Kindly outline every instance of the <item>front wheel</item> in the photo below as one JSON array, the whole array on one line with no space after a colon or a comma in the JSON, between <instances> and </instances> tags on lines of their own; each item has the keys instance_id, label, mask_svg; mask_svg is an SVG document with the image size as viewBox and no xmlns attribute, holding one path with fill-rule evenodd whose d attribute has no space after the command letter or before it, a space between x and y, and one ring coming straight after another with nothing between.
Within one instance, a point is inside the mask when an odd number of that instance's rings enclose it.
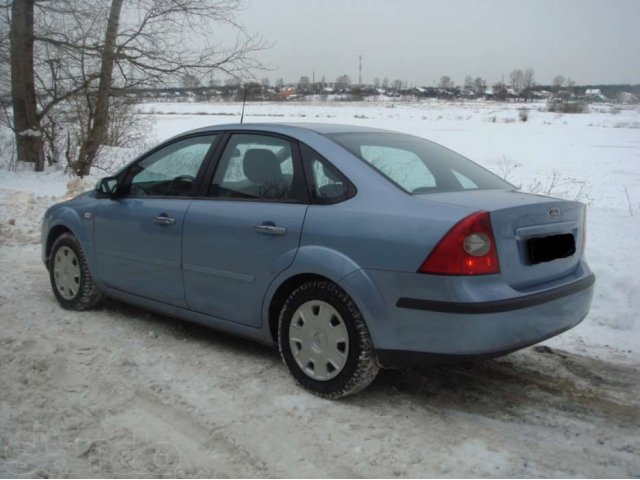
<instances>
[{"instance_id":1,"label":"front wheel","mask_svg":"<svg viewBox=\"0 0 640 480\"><path fill-rule=\"evenodd\" d=\"M280 352L284 362L298 383L315 394L327 398L338 398L356 393L367 387L375 378L379 370L370 336L361 313L353 301L340 287L329 281L312 281L302 285L292 292L282 308L279 320L278 339Z\"/></svg>"},{"instance_id":2,"label":"front wheel","mask_svg":"<svg viewBox=\"0 0 640 480\"><path fill-rule=\"evenodd\" d=\"M85 310L96 306L103 297L94 284L84 253L77 239L71 233L66 233L57 238L52 247L49 260L49 269L51 285L57 300L63 308L71 310Z\"/></svg>"}]
</instances>

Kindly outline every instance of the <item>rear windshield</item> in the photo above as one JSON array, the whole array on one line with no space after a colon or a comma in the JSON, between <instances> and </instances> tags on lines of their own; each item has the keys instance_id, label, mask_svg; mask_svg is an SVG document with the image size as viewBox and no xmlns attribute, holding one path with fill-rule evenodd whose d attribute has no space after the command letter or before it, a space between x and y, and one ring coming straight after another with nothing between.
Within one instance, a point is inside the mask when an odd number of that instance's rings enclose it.
<instances>
[{"instance_id":1,"label":"rear windshield","mask_svg":"<svg viewBox=\"0 0 640 480\"><path fill-rule=\"evenodd\" d=\"M334 133L326 136L369 164L404 190L412 194L418 194L436 192L446 192L477 189L513 189L514 187L497 176L462 156L444 147L421 138L408 135L391 133Z\"/></svg>"}]
</instances>

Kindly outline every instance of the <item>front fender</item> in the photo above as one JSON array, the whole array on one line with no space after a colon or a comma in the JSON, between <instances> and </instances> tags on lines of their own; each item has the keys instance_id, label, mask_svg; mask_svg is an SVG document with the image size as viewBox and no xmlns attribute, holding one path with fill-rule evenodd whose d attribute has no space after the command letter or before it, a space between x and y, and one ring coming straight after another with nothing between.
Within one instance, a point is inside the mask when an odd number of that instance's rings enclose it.
<instances>
[{"instance_id":1,"label":"front fender","mask_svg":"<svg viewBox=\"0 0 640 480\"><path fill-rule=\"evenodd\" d=\"M92 238L92 225L93 218L92 214L89 210L81 211L73 207L62 204L54 207L53 211L48 211L45 215L45 224L43 230L43 259L47 262L47 249L49 245L51 232L57 227L61 226L69 230L78 240L83 250L91 271L95 271ZM84 218L84 213L89 213L89 218Z\"/></svg>"},{"instance_id":2,"label":"front fender","mask_svg":"<svg viewBox=\"0 0 640 480\"><path fill-rule=\"evenodd\" d=\"M382 297L377 287L361 267L350 258L335 250L319 246L304 246L299 248L298 252L292 264L274 279L267 290L262 304L262 324L263 328L269 329L269 308L275 294L280 286L289 279L295 276L303 274L312 274L322 276L332 281L341 287L354 301L363 315L373 338L375 325L387 319L387 310Z\"/></svg>"}]
</instances>

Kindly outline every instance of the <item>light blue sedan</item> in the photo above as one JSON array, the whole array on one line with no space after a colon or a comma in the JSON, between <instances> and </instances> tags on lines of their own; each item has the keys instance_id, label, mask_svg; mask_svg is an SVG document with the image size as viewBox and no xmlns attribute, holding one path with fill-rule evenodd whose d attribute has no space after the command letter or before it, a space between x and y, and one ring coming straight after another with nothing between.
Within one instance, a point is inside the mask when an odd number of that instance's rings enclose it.
<instances>
[{"instance_id":1,"label":"light blue sedan","mask_svg":"<svg viewBox=\"0 0 640 480\"><path fill-rule=\"evenodd\" d=\"M498 356L539 342L577 325L587 314L592 300L594 277L585 260L585 206L580 203L519 192L510 184L458 154L421 138L389 131L345 125L313 124L233 124L197 129L164 142L97 185L95 190L49 208L44 217L42 233L43 259L48 269L55 296L64 309L83 310L96 306L104 296L278 346L284 361L299 384L317 394L331 399L359 392L373 381L380 367L404 367L426 362Z\"/></svg>"}]
</instances>

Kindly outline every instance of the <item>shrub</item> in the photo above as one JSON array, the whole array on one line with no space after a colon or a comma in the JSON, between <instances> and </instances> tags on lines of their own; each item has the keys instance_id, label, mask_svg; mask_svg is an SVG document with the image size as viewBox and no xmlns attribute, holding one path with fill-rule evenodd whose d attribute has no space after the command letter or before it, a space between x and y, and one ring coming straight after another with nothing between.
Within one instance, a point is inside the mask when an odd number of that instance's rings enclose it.
<instances>
[{"instance_id":1,"label":"shrub","mask_svg":"<svg viewBox=\"0 0 640 480\"><path fill-rule=\"evenodd\" d=\"M520 108L518 112L518 115L521 122L525 122L528 120L529 114L529 109L527 108Z\"/></svg>"},{"instance_id":2,"label":"shrub","mask_svg":"<svg viewBox=\"0 0 640 480\"><path fill-rule=\"evenodd\" d=\"M503 156L502 160L498 160L498 169L500 170L502 178L507 181L510 181L510 177L514 170L522 166L522 165L507 158L507 157Z\"/></svg>"},{"instance_id":3,"label":"shrub","mask_svg":"<svg viewBox=\"0 0 640 480\"><path fill-rule=\"evenodd\" d=\"M587 111L587 104L582 101L563 101L555 99L549 101L547 105L547 109L549 112L568 113L583 113Z\"/></svg>"},{"instance_id":4,"label":"shrub","mask_svg":"<svg viewBox=\"0 0 640 480\"><path fill-rule=\"evenodd\" d=\"M543 180L535 177L529 184L524 187L524 191L531 193L572 200L581 201L590 205L592 203L591 190L591 186L587 181L572 177L562 175L556 169Z\"/></svg>"}]
</instances>

